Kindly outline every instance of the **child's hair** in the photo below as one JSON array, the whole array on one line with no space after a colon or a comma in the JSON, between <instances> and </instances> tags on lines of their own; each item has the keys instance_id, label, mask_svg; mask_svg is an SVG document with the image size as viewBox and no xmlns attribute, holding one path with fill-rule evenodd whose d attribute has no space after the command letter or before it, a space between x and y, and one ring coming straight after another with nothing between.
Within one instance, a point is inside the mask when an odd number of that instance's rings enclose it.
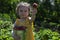
<instances>
[{"instance_id":1,"label":"child's hair","mask_svg":"<svg viewBox=\"0 0 60 40\"><path fill-rule=\"evenodd\" d=\"M30 12L30 4L26 2L21 2L17 5L16 9L17 17L19 12L18 9L19 11L19 7L23 6L27 7ZM18 18L19 18L19 17L18 16Z\"/></svg>"}]
</instances>

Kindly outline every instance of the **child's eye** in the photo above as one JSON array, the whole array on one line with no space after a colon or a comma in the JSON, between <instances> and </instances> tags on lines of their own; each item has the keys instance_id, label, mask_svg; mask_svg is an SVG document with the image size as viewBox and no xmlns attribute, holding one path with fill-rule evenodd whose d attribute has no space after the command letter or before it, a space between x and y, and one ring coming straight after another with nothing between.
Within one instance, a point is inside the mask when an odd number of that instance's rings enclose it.
<instances>
[{"instance_id":1,"label":"child's eye","mask_svg":"<svg viewBox=\"0 0 60 40\"><path fill-rule=\"evenodd\" d=\"M20 10L20 12L23 12L23 10Z\"/></svg>"}]
</instances>

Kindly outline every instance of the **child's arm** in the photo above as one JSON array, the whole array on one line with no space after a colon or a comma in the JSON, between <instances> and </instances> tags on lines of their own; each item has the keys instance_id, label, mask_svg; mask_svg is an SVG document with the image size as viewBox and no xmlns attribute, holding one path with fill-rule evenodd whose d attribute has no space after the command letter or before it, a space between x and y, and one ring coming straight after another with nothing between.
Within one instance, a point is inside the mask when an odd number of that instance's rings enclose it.
<instances>
[{"instance_id":1,"label":"child's arm","mask_svg":"<svg viewBox=\"0 0 60 40\"><path fill-rule=\"evenodd\" d=\"M31 21L34 21L36 16L37 10L37 4L35 3L34 2L33 7L31 19Z\"/></svg>"}]
</instances>

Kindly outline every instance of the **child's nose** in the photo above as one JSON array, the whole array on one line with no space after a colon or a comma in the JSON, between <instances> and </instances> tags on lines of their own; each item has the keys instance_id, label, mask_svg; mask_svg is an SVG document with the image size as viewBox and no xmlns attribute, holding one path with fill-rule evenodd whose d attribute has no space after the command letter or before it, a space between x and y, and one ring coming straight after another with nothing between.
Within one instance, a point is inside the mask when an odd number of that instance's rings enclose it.
<instances>
[{"instance_id":1,"label":"child's nose","mask_svg":"<svg viewBox=\"0 0 60 40\"><path fill-rule=\"evenodd\" d=\"M24 14L24 12L21 13Z\"/></svg>"},{"instance_id":2,"label":"child's nose","mask_svg":"<svg viewBox=\"0 0 60 40\"><path fill-rule=\"evenodd\" d=\"M22 15L24 15L24 12L22 12Z\"/></svg>"},{"instance_id":3,"label":"child's nose","mask_svg":"<svg viewBox=\"0 0 60 40\"><path fill-rule=\"evenodd\" d=\"M26 12L23 11L22 13L24 14Z\"/></svg>"}]
</instances>

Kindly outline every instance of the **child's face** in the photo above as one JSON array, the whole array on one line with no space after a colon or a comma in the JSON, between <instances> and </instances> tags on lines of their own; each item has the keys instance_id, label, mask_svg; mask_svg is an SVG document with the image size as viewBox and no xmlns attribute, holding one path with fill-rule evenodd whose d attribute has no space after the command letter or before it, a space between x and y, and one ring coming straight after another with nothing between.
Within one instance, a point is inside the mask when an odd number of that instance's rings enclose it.
<instances>
[{"instance_id":1,"label":"child's face","mask_svg":"<svg viewBox=\"0 0 60 40\"><path fill-rule=\"evenodd\" d=\"M29 11L27 7L23 6L22 6L20 7L19 8L19 16L23 18L28 17L29 13Z\"/></svg>"}]
</instances>

